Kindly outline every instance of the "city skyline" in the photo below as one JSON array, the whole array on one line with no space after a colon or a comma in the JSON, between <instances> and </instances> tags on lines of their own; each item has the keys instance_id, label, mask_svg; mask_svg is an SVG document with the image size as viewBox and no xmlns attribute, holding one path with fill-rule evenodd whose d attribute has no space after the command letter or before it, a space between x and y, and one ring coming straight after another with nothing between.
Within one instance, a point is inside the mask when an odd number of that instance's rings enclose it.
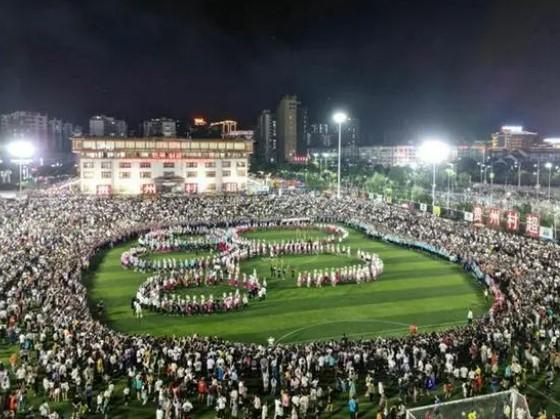
<instances>
[{"instance_id":1,"label":"city skyline","mask_svg":"<svg viewBox=\"0 0 560 419\"><path fill-rule=\"evenodd\" d=\"M260 111L286 94L295 94L310 107L310 120L320 120L332 110L341 107L361 120L367 143L379 142L388 131L406 129L420 134L433 132L460 139L476 139L502 123L521 124L551 135L560 132L556 110L560 106L559 84L556 80L560 62L552 52L560 39L560 33L554 29L560 13L560 4L503 1L485 2L400 1L302 2L288 1L273 4L251 1L169 3L127 2L65 2L51 3L25 1L2 3L0 17L4 32L0 44L6 55L0 74L0 114L26 108L58 115L63 119L82 122L92 114L107 113L135 123L157 115L186 119L201 113L213 120L235 117L244 126L253 126Z\"/></svg>"}]
</instances>

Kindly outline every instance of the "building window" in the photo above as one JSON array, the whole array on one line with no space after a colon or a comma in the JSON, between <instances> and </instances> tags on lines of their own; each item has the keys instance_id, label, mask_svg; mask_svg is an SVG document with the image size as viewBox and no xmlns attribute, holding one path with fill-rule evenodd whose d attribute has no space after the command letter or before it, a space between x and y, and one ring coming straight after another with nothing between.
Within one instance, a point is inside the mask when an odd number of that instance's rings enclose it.
<instances>
[{"instance_id":1,"label":"building window","mask_svg":"<svg viewBox=\"0 0 560 419\"><path fill-rule=\"evenodd\" d=\"M101 178L104 179L108 179L112 178L112 172L108 171L105 171L101 172Z\"/></svg>"},{"instance_id":2,"label":"building window","mask_svg":"<svg viewBox=\"0 0 560 419\"><path fill-rule=\"evenodd\" d=\"M171 171L164 171L163 174L164 177L173 177L175 176L175 172Z\"/></svg>"},{"instance_id":3,"label":"building window","mask_svg":"<svg viewBox=\"0 0 560 419\"><path fill-rule=\"evenodd\" d=\"M144 179L153 177L151 176L151 172L147 171L143 171L141 172L140 173L140 178L144 178Z\"/></svg>"},{"instance_id":4,"label":"building window","mask_svg":"<svg viewBox=\"0 0 560 419\"><path fill-rule=\"evenodd\" d=\"M214 171L210 171L206 172L206 177L216 177L216 172Z\"/></svg>"},{"instance_id":5,"label":"building window","mask_svg":"<svg viewBox=\"0 0 560 419\"><path fill-rule=\"evenodd\" d=\"M164 168L175 168L175 163L173 162L164 162L163 165Z\"/></svg>"},{"instance_id":6,"label":"building window","mask_svg":"<svg viewBox=\"0 0 560 419\"><path fill-rule=\"evenodd\" d=\"M237 176L241 176L242 177L246 176L247 173L246 170L237 170Z\"/></svg>"},{"instance_id":7,"label":"building window","mask_svg":"<svg viewBox=\"0 0 560 419\"><path fill-rule=\"evenodd\" d=\"M131 172L119 172L119 178L122 179L130 179L131 177Z\"/></svg>"},{"instance_id":8,"label":"building window","mask_svg":"<svg viewBox=\"0 0 560 419\"><path fill-rule=\"evenodd\" d=\"M222 176L225 177L230 177L231 175L231 171L229 170L223 170L222 172Z\"/></svg>"},{"instance_id":9,"label":"building window","mask_svg":"<svg viewBox=\"0 0 560 419\"><path fill-rule=\"evenodd\" d=\"M120 162L119 164L119 168L125 169L126 168L130 168L132 167L132 163L130 162Z\"/></svg>"},{"instance_id":10,"label":"building window","mask_svg":"<svg viewBox=\"0 0 560 419\"><path fill-rule=\"evenodd\" d=\"M189 168L196 168L198 167L198 163L196 162L186 162L186 167Z\"/></svg>"},{"instance_id":11,"label":"building window","mask_svg":"<svg viewBox=\"0 0 560 419\"><path fill-rule=\"evenodd\" d=\"M237 161L236 166L236 167L240 168L241 167L246 167L246 162L242 161Z\"/></svg>"},{"instance_id":12,"label":"building window","mask_svg":"<svg viewBox=\"0 0 560 419\"><path fill-rule=\"evenodd\" d=\"M214 183L207 184L207 188L206 186L207 191L216 191L216 185L215 183Z\"/></svg>"},{"instance_id":13,"label":"building window","mask_svg":"<svg viewBox=\"0 0 560 419\"><path fill-rule=\"evenodd\" d=\"M230 168L231 166L231 161L222 161L221 166L224 168Z\"/></svg>"},{"instance_id":14,"label":"building window","mask_svg":"<svg viewBox=\"0 0 560 419\"><path fill-rule=\"evenodd\" d=\"M216 167L216 166L215 162L206 162L205 164L205 168L212 168Z\"/></svg>"},{"instance_id":15,"label":"building window","mask_svg":"<svg viewBox=\"0 0 560 419\"><path fill-rule=\"evenodd\" d=\"M94 167L94 162L83 162L82 167L85 169L93 169Z\"/></svg>"},{"instance_id":16,"label":"building window","mask_svg":"<svg viewBox=\"0 0 560 419\"><path fill-rule=\"evenodd\" d=\"M94 177L94 172L90 171L84 171L82 174L82 178L87 179L93 179Z\"/></svg>"},{"instance_id":17,"label":"building window","mask_svg":"<svg viewBox=\"0 0 560 419\"><path fill-rule=\"evenodd\" d=\"M140 168L151 168L151 162L140 162Z\"/></svg>"},{"instance_id":18,"label":"building window","mask_svg":"<svg viewBox=\"0 0 560 419\"><path fill-rule=\"evenodd\" d=\"M101 168L104 169L111 169L112 167L112 162L108 161L110 162L101 162Z\"/></svg>"},{"instance_id":19,"label":"building window","mask_svg":"<svg viewBox=\"0 0 560 419\"><path fill-rule=\"evenodd\" d=\"M193 178L197 177L197 172L193 171L190 171L186 172L186 177L189 178Z\"/></svg>"}]
</instances>

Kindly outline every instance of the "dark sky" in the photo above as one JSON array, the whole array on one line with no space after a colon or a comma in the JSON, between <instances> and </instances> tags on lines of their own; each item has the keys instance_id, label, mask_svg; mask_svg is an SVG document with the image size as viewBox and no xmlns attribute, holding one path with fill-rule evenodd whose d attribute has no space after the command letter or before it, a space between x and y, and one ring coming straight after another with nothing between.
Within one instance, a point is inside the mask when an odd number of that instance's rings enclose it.
<instances>
[{"instance_id":1,"label":"dark sky","mask_svg":"<svg viewBox=\"0 0 560 419\"><path fill-rule=\"evenodd\" d=\"M484 136L503 123L521 123L546 135L560 135L560 1L473 0L287 1L275 0L229 1L85 1L4 1L0 1L0 113L21 109L37 110L84 124L91 113L110 113L135 123L144 118L159 115L187 118L199 113L210 118L233 117L247 126L253 124L260 109L273 108L284 93L296 94L309 106L313 119L324 119L333 108L342 106L361 119L363 128L372 142L380 141L386 130L407 128L414 134L439 133L452 139Z\"/></svg>"}]
</instances>

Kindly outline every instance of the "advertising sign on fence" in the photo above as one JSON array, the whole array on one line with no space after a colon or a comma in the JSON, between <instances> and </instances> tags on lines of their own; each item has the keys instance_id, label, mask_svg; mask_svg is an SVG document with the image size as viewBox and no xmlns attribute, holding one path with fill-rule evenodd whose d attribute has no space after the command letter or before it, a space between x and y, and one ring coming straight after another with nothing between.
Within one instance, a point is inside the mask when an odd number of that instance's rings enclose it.
<instances>
[{"instance_id":1,"label":"advertising sign on fence","mask_svg":"<svg viewBox=\"0 0 560 419\"><path fill-rule=\"evenodd\" d=\"M553 229L550 227L540 226L540 233L539 235L541 239L548 240L552 240L554 239L553 234Z\"/></svg>"},{"instance_id":2,"label":"advertising sign on fence","mask_svg":"<svg viewBox=\"0 0 560 419\"><path fill-rule=\"evenodd\" d=\"M423 212L427 212L427 204L425 203L420 203L420 210Z\"/></svg>"},{"instance_id":3,"label":"advertising sign on fence","mask_svg":"<svg viewBox=\"0 0 560 419\"><path fill-rule=\"evenodd\" d=\"M530 237L537 238L539 237L540 233L540 220L538 215L534 214L527 214L526 225L526 235Z\"/></svg>"},{"instance_id":4,"label":"advertising sign on fence","mask_svg":"<svg viewBox=\"0 0 560 419\"><path fill-rule=\"evenodd\" d=\"M499 208L491 208L489 211L489 216L487 221L489 226L495 228L499 228L500 226L501 216L501 212Z\"/></svg>"},{"instance_id":5,"label":"advertising sign on fence","mask_svg":"<svg viewBox=\"0 0 560 419\"><path fill-rule=\"evenodd\" d=\"M473 213L471 212L464 212L464 221L471 222L473 222Z\"/></svg>"},{"instance_id":6,"label":"advertising sign on fence","mask_svg":"<svg viewBox=\"0 0 560 419\"><path fill-rule=\"evenodd\" d=\"M476 223L483 223L483 211L482 207L478 206L475 206L473 209L473 222Z\"/></svg>"},{"instance_id":7,"label":"advertising sign on fence","mask_svg":"<svg viewBox=\"0 0 560 419\"><path fill-rule=\"evenodd\" d=\"M520 219L519 214L517 211L513 211L511 210L506 212L506 226L507 230L512 231L517 231L519 228Z\"/></svg>"}]
</instances>

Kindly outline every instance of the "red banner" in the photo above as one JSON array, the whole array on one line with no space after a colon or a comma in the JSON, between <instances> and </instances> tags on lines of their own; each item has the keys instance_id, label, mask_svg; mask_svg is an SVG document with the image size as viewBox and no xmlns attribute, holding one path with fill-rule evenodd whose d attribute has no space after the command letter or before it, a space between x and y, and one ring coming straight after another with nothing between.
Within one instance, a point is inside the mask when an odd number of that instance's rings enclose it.
<instances>
[{"instance_id":1,"label":"red banner","mask_svg":"<svg viewBox=\"0 0 560 419\"><path fill-rule=\"evenodd\" d=\"M499 208L491 208L489 211L488 225L494 228L498 228L500 227L501 217L501 212Z\"/></svg>"},{"instance_id":2,"label":"red banner","mask_svg":"<svg viewBox=\"0 0 560 419\"><path fill-rule=\"evenodd\" d=\"M506 226L507 230L512 231L518 231L519 227L520 220L519 213L516 211L511 210L506 212Z\"/></svg>"},{"instance_id":3,"label":"red banner","mask_svg":"<svg viewBox=\"0 0 560 419\"><path fill-rule=\"evenodd\" d=\"M198 184L194 183L185 183L184 189L185 193L190 194L196 194L198 191Z\"/></svg>"},{"instance_id":4,"label":"red banner","mask_svg":"<svg viewBox=\"0 0 560 419\"><path fill-rule=\"evenodd\" d=\"M99 195L111 195L112 191L112 189L111 185L97 185L96 188L96 194Z\"/></svg>"},{"instance_id":5,"label":"red banner","mask_svg":"<svg viewBox=\"0 0 560 419\"><path fill-rule=\"evenodd\" d=\"M144 184L141 186L141 190L142 194L151 195L156 193L156 185L154 184Z\"/></svg>"},{"instance_id":6,"label":"red banner","mask_svg":"<svg viewBox=\"0 0 560 419\"><path fill-rule=\"evenodd\" d=\"M483 211L482 207L478 206L474 206L473 211L473 222L476 223L483 223Z\"/></svg>"},{"instance_id":7,"label":"red banner","mask_svg":"<svg viewBox=\"0 0 560 419\"><path fill-rule=\"evenodd\" d=\"M526 225L526 235L530 237L537 238L539 237L540 233L540 219L538 215L534 214L527 214Z\"/></svg>"}]
</instances>

